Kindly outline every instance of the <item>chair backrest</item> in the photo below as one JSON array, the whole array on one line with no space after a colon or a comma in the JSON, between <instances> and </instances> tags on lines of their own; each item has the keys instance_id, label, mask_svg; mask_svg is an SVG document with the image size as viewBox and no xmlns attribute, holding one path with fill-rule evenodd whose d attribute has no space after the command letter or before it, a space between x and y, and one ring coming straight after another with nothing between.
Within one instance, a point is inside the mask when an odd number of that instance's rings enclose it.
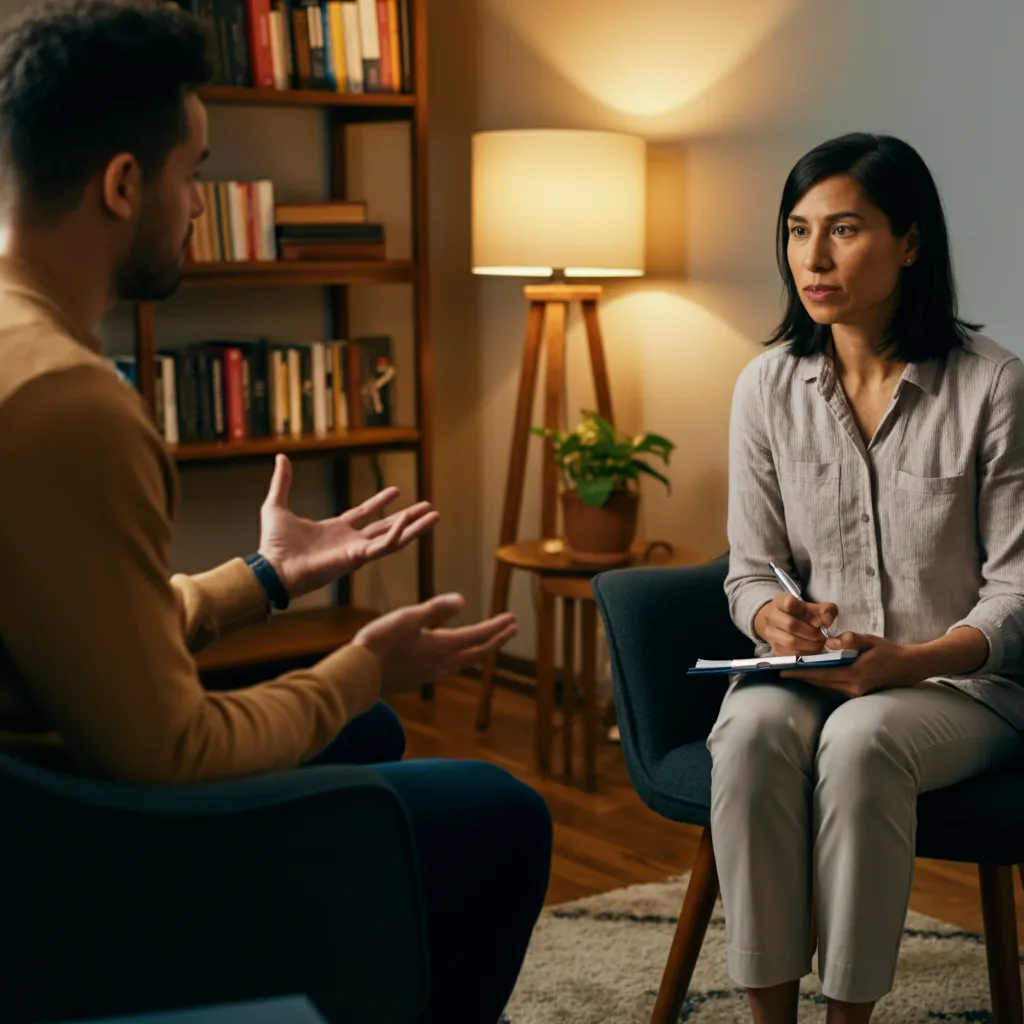
<instances>
[{"instance_id":1,"label":"chair backrest","mask_svg":"<svg viewBox=\"0 0 1024 1024\"><path fill-rule=\"evenodd\" d=\"M723 586L729 562L725 557L704 565L681 568L635 568L610 571L596 577L592 585L608 638L619 727L626 757L637 756L649 772L665 754L682 744L705 739L717 716L728 678L687 679L685 672L699 657L723 659L751 654L752 642L732 625Z\"/></svg>"}]
</instances>

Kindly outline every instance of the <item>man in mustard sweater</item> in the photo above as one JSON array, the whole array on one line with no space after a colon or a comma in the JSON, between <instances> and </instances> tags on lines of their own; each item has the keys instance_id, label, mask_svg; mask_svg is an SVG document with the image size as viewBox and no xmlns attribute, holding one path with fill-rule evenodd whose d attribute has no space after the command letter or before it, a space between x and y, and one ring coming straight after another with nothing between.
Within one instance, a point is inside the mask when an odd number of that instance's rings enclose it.
<instances>
[{"instance_id":1,"label":"man in mustard sweater","mask_svg":"<svg viewBox=\"0 0 1024 1024\"><path fill-rule=\"evenodd\" d=\"M409 542L435 524L436 512L422 503L383 520L373 518L396 497L392 489L340 518L314 524L288 509L289 463L279 455L262 515L259 551L196 576L170 575L170 551L178 494L178 474L140 399L104 361L93 329L119 299L158 300L176 290L193 221L203 210L196 179L208 151L206 110L194 91L209 77L203 28L175 5L81 0L30 10L0 31L0 481L0 747L76 772L126 782L175 785L291 769L315 760L374 763L403 798L412 822L429 910L433 992L428 1021L494 1023L511 991L546 890L551 838L548 809L536 793L492 765L453 761L402 762L402 727L378 697L456 672L505 643L516 631L510 615L459 628L446 626L463 605L456 594L385 614L315 665L247 689L215 694L202 688L193 655L217 636L263 620L277 607Z\"/></svg>"}]
</instances>

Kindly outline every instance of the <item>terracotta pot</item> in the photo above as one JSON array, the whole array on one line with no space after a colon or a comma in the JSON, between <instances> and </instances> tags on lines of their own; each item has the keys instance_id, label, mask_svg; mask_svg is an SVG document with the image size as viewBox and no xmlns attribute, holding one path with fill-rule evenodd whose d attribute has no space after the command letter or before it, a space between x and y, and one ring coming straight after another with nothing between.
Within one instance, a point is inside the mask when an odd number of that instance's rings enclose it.
<instances>
[{"instance_id":1,"label":"terracotta pot","mask_svg":"<svg viewBox=\"0 0 1024 1024\"><path fill-rule=\"evenodd\" d=\"M584 504L575 491L564 491L561 496L563 515L565 552L572 560L582 564L601 566L620 565L630 560L630 548L636 533L638 514L639 494L628 491L615 491L603 506L594 507Z\"/></svg>"}]
</instances>

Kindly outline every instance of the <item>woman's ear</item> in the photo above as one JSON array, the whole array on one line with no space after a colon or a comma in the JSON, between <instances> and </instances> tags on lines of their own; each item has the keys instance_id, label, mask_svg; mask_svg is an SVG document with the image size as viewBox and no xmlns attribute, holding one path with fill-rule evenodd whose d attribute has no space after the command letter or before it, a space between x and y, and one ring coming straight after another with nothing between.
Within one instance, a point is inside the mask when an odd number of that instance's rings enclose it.
<instances>
[{"instance_id":1,"label":"woman's ear","mask_svg":"<svg viewBox=\"0 0 1024 1024\"><path fill-rule=\"evenodd\" d=\"M101 187L102 200L108 213L116 219L128 222L135 220L142 198L142 184L141 169L135 157L128 153L123 153L116 156L109 161L103 173Z\"/></svg>"},{"instance_id":2,"label":"woman's ear","mask_svg":"<svg viewBox=\"0 0 1024 1024\"><path fill-rule=\"evenodd\" d=\"M914 222L909 229L903 239L903 244L902 261L905 266L913 265L917 260L919 256L920 244L920 230L917 222Z\"/></svg>"}]
</instances>

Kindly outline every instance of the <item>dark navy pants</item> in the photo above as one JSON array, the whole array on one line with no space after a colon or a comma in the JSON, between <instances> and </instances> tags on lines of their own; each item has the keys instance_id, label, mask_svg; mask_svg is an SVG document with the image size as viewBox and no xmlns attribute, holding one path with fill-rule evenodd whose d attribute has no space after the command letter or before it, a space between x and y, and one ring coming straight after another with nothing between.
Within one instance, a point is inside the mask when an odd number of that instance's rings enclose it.
<instances>
[{"instance_id":1,"label":"dark navy pants","mask_svg":"<svg viewBox=\"0 0 1024 1024\"><path fill-rule=\"evenodd\" d=\"M513 989L548 885L552 838L551 815L541 795L502 769L485 762L440 759L402 760L406 739L399 719L384 702L349 724L331 745L312 762L369 765L390 783L404 804L410 819L427 907L431 970L431 998L420 1024L496 1024Z\"/></svg>"}]
</instances>

